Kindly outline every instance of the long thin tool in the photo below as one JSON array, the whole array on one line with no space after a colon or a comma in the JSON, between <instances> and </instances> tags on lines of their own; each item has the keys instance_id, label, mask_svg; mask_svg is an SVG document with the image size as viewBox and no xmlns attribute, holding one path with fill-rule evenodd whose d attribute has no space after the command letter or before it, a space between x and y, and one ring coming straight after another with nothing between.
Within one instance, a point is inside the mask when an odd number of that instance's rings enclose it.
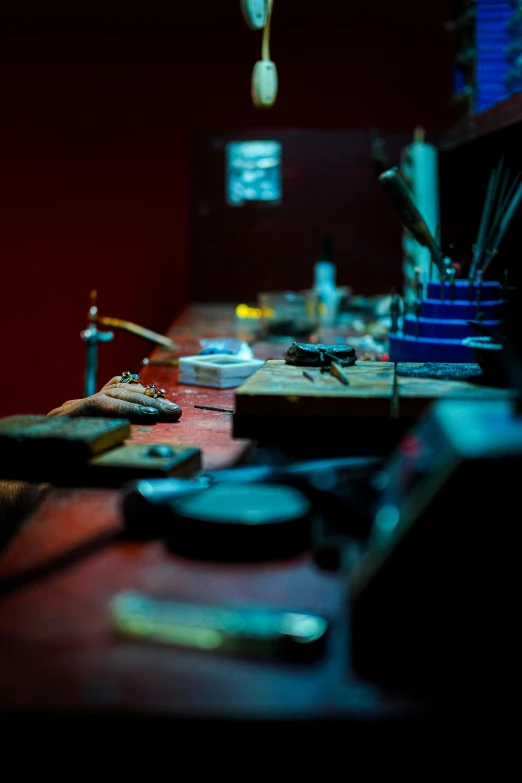
<instances>
[{"instance_id":1,"label":"long thin tool","mask_svg":"<svg viewBox=\"0 0 522 783\"><path fill-rule=\"evenodd\" d=\"M488 227L497 185L497 169L493 169L491 173L481 218L477 239L473 249L473 254L472 261L469 272L469 279L474 280L477 267L484 251L484 245L486 238L486 232Z\"/></svg>"},{"instance_id":2,"label":"long thin tool","mask_svg":"<svg viewBox=\"0 0 522 783\"><path fill-rule=\"evenodd\" d=\"M517 174L511 185L507 194L505 193L509 177L509 168L505 176L502 184L501 191L498 197L494 217L482 250L484 253L492 244L495 236L501 223L503 217L515 194L521 178L521 173ZM479 266L481 260L479 257Z\"/></svg>"},{"instance_id":3,"label":"long thin tool","mask_svg":"<svg viewBox=\"0 0 522 783\"><path fill-rule=\"evenodd\" d=\"M336 378L345 385L349 385L349 381L346 375L343 370L342 364L338 360L336 356L332 354L327 351L323 351L322 354L330 359L330 364L328 368L330 375Z\"/></svg>"},{"instance_id":4,"label":"long thin tool","mask_svg":"<svg viewBox=\"0 0 522 783\"><path fill-rule=\"evenodd\" d=\"M112 332L99 330L96 323L98 318L97 295L97 290L91 290L91 306L88 313L88 325L86 329L81 332L81 337L86 345L86 356L84 386L84 396L89 397L95 394L97 390L98 348L99 343L110 342L114 336Z\"/></svg>"},{"instance_id":5,"label":"long thin tool","mask_svg":"<svg viewBox=\"0 0 522 783\"><path fill-rule=\"evenodd\" d=\"M142 361L142 365L147 366L156 366L175 367L179 367L179 359L177 358L170 359L164 358L151 359L149 358L144 358Z\"/></svg>"},{"instance_id":6,"label":"long thin tool","mask_svg":"<svg viewBox=\"0 0 522 783\"><path fill-rule=\"evenodd\" d=\"M438 268L442 281L455 275L455 270L450 259L445 257L440 246L430 232L423 218L414 202L410 191L398 168L394 167L380 175L379 180L380 184L396 206L404 226L408 229L419 244L428 248L432 258Z\"/></svg>"},{"instance_id":7,"label":"long thin tool","mask_svg":"<svg viewBox=\"0 0 522 783\"><path fill-rule=\"evenodd\" d=\"M496 217L496 221L492 228L492 232L497 227L502 216L505 212L507 207L511 202L516 191L516 190L520 184L522 178L522 174L518 173L511 186L509 191L503 200L499 201L499 205L498 212ZM488 246L489 242L486 243Z\"/></svg>"},{"instance_id":8,"label":"long thin tool","mask_svg":"<svg viewBox=\"0 0 522 783\"><path fill-rule=\"evenodd\" d=\"M391 418L397 419L399 416L399 392L398 381L397 368L397 364L395 361L394 365L394 369L393 386L392 393L390 410L390 414Z\"/></svg>"},{"instance_id":9,"label":"long thin tool","mask_svg":"<svg viewBox=\"0 0 522 783\"><path fill-rule=\"evenodd\" d=\"M97 317L98 322L104 325L129 332L160 345L170 348L176 348L175 344L170 338L140 326L132 322L120 319L101 316Z\"/></svg>"},{"instance_id":10,"label":"long thin tool","mask_svg":"<svg viewBox=\"0 0 522 783\"><path fill-rule=\"evenodd\" d=\"M331 361L329 368L330 374L334 377L338 379L341 383L345 385L349 385L349 381L344 372L341 365L336 361Z\"/></svg>"},{"instance_id":11,"label":"long thin tool","mask_svg":"<svg viewBox=\"0 0 522 783\"><path fill-rule=\"evenodd\" d=\"M198 409L215 411L218 412L230 413L234 413L234 409L223 408L211 406L199 405L194 405L194 408Z\"/></svg>"},{"instance_id":12,"label":"long thin tool","mask_svg":"<svg viewBox=\"0 0 522 783\"><path fill-rule=\"evenodd\" d=\"M522 199L522 184L520 184L517 189L512 199L503 216L499 227L494 237L492 238L490 246L486 252L484 261L480 266L481 272L485 272L498 251L498 247L509 227Z\"/></svg>"}]
</instances>

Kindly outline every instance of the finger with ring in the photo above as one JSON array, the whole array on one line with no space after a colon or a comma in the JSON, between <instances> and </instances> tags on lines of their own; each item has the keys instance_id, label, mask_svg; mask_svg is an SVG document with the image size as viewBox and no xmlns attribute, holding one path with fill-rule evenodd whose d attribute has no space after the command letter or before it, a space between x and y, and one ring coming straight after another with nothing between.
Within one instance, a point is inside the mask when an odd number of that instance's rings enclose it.
<instances>
[{"instance_id":1,"label":"finger with ring","mask_svg":"<svg viewBox=\"0 0 522 783\"><path fill-rule=\"evenodd\" d=\"M149 384L145 389L144 394L155 399L159 397L166 397L167 393L165 389L160 388L154 384Z\"/></svg>"},{"instance_id":2,"label":"finger with ring","mask_svg":"<svg viewBox=\"0 0 522 783\"><path fill-rule=\"evenodd\" d=\"M126 371L121 374L120 383L127 383L131 384L140 382L140 377L138 374L129 372L130 371Z\"/></svg>"}]
</instances>

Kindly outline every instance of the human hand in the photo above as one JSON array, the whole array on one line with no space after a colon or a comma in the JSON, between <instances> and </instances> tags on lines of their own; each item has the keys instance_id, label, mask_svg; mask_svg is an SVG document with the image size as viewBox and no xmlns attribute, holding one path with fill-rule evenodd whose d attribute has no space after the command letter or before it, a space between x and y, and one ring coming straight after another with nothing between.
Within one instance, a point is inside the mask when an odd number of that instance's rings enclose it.
<instances>
[{"instance_id":1,"label":"human hand","mask_svg":"<svg viewBox=\"0 0 522 783\"><path fill-rule=\"evenodd\" d=\"M182 411L180 406L164 398L159 397L155 399L145 395L145 387L140 383L120 383L120 376L115 376L97 393L87 398L67 401L47 415L66 416L94 416L118 418L127 418L134 422L152 421L175 422L180 418Z\"/></svg>"}]
</instances>

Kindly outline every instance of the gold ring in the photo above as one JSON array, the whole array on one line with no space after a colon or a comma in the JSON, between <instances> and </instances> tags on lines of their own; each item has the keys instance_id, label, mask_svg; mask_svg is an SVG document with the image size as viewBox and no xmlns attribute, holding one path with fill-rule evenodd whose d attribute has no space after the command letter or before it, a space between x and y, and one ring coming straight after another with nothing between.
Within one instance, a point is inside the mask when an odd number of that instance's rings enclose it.
<instances>
[{"instance_id":1,"label":"gold ring","mask_svg":"<svg viewBox=\"0 0 522 783\"><path fill-rule=\"evenodd\" d=\"M129 372L130 371L126 371L121 374L120 383L127 383L131 384L140 382L140 377L138 374Z\"/></svg>"},{"instance_id":2,"label":"gold ring","mask_svg":"<svg viewBox=\"0 0 522 783\"><path fill-rule=\"evenodd\" d=\"M159 397L166 397L167 393L165 389L162 389L156 386L156 384L149 384L145 389L144 394L155 399Z\"/></svg>"}]
</instances>

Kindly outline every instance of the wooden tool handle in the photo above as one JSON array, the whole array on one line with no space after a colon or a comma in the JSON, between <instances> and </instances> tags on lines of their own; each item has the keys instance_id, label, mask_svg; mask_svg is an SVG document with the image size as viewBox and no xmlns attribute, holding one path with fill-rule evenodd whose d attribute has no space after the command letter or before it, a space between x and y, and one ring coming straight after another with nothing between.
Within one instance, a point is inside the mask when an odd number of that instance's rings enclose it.
<instances>
[{"instance_id":1,"label":"wooden tool handle","mask_svg":"<svg viewBox=\"0 0 522 783\"><path fill-rule=\"evenodd\" d=\"M414 203L407 185L400 173L398 167L393 167L379 176L379 182L396 207L400 215L403 225L408 229L419 244L428 248L434 261L443 277L447 274L447 270L442 251L429 230L422 216Z\"/></svg>"}]
</instances>

